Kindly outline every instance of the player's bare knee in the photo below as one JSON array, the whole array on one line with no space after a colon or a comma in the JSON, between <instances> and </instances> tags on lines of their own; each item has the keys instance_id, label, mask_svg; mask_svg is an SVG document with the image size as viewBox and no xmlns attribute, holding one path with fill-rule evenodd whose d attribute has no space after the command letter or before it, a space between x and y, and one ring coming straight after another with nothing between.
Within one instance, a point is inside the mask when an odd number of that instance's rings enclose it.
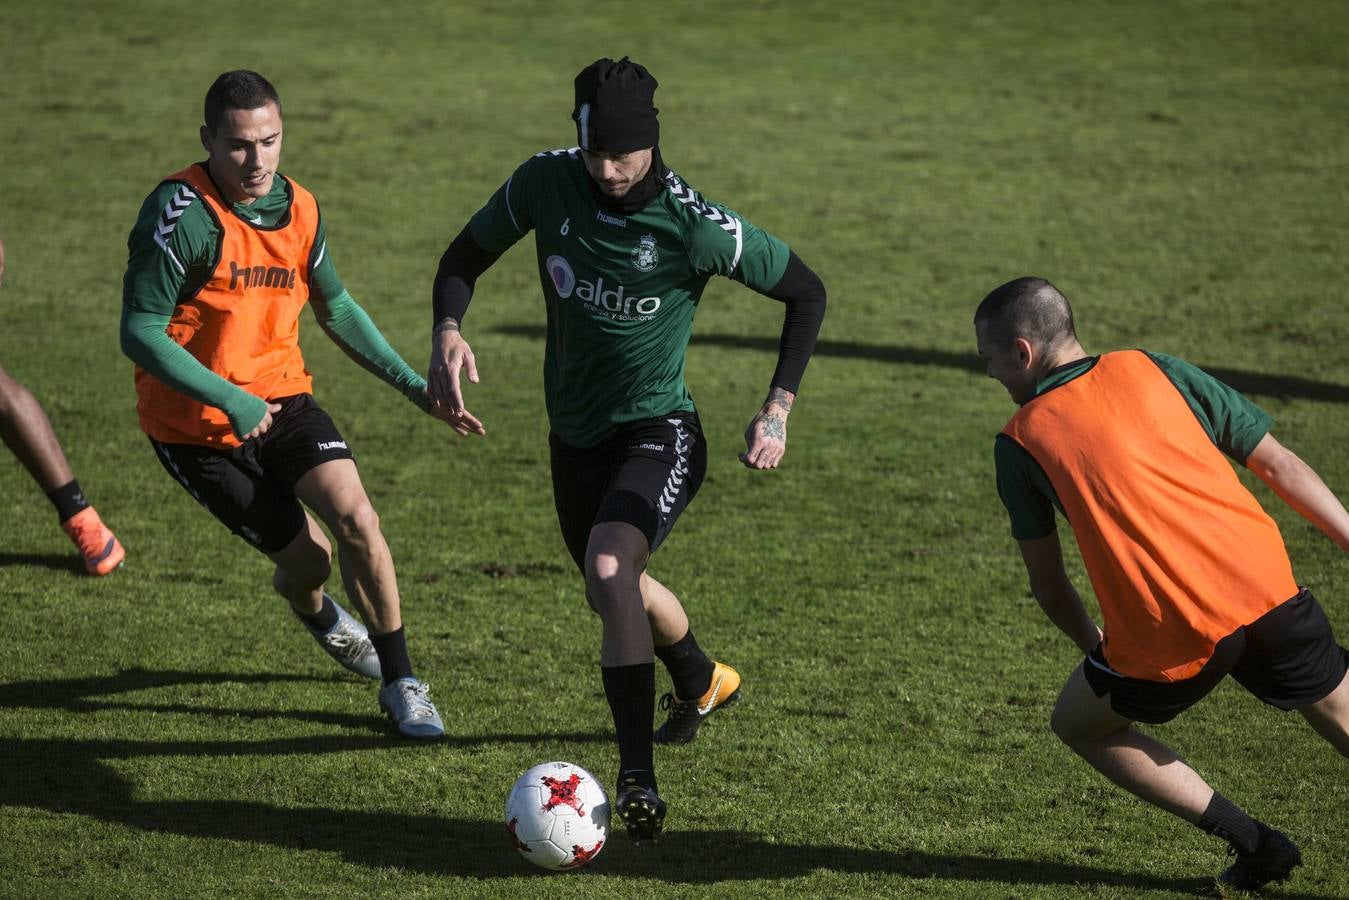
<instances>
[{"instance_id":1,"label":"player's bare knee","mask_svg":"<svg viewBox=\"0 0 1349 900\"><path fill-rule=\"evenodd\" d=\"M1080 721L1064 708L1063 704L1057 704L1051 713L1049 723L1051 731L1066 745L1075 749L1085 741L1086 737Z\"/></svg>"},{"instance_id":2,"label":"player's bare knee","mask_svg":"<svg viewBox=\"0 0 1349 900\"><path fill-rule=\"evenodd\" d=\"M379 533L379 518L372 505L367 501L357 505L339 516L334 529L339 540L345 544L370 545Z\"/></svg>"}]
</instances>

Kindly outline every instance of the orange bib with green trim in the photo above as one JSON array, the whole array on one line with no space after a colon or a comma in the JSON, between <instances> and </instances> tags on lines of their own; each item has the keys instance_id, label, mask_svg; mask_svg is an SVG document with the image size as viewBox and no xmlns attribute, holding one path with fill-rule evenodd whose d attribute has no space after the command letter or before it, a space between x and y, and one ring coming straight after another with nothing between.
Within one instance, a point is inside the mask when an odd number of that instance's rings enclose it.
<instances>
[{"instance_id":1,"label":"orange bib with green trim","mask_svg":"<svg viewBox=\"0 0 1349 900\"><path fill-rule=\"evenodd\" d=\"M221 197L203 167L194 164L165 180L186 183L204 204L222 230L216 266L208 281L191 297L180 301L165 332L207 368L251 394L268 400L312 391L312 378L306 369L298 343L298 317L309 296L309 263L319 220L317 203L310 193L292 180L288 181L292 194L289 210L274 227L253 226L241 220ZM137 366L135 376L141 428L151 437L166 443L186 443L225 448L240 446L224 412L176 391Z\"/></svg>"},{"instance_id":2,"label":"orange bib with green trim","mask_svg":"<svg viewBox=\"0 0 1349 900\"><path fill-rule=\"evenodd\" d=\"M1210 657L1217 642L1298 593L1279 528L1242 484L1229 461L1213 443L1184 398L1161 369L1141 351L1107 353L1087 372L1030 400L1002 430L1025 449L1042 468L1058 496L1075 536L1104 617L1104 653L1109 665L1123 675L1154 681L1176 681L1195 675Z\"/></svg>"}]
</instances>

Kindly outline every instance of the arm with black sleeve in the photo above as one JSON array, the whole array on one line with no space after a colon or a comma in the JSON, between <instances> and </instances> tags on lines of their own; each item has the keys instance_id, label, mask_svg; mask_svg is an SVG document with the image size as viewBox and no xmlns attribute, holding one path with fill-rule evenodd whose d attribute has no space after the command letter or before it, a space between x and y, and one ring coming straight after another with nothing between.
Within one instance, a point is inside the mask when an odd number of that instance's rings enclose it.
<instances>
[{"instance_id":1,"label":"arm with black sleeve","mask_svg":"<svg viewBox=\"0 0 1349 900\"><path fill-rule=\"evenodd\" d=\"M462 435L485 433L482 423L465 408L460 381L460 370L465 370L469 380L475 384L479 380L473 351L460 332L460 325L467 311L477 280L501 255L484 249L473 236L470 226L465 225L442 255L432 290L433 321L432 348L427 377L427 391L432 405L447 410L452 428Z\"/></svg>"},{"instance_id":2,"label":"arm with black sleeve","mask_svg":"<svg viewBox=\"0 0 1349 900\"><path fill-rule=\"evenodd\" d=\"M785 303L786 309L779 347L779 358L772 382L772 387L796 393L810 357L813 352L824 317L826 305L826 291L822 280L792 250L785 270L779 282L766 295Z\"/></svg>"},{"instance_id":3,"label":"arm with black sleeve","mask_svg":"<svg viewBox=\"0 0 1349 900\"><path fill-rule=\"evenodd\" d=\"M433 328L439 325L447 319L453 319L456 323L463 322L478 277L494 264L501 254L489 252L480 246L473 236L469 226L465 225L442 255L432 290Z\"/></svg>"},{"instance_id":4,"label":"arm with black sleeve","mask_svg":"<svg viewBox=\"0 0 1349 900\"><path fill-rule=\"evenodd\" d=\"M786 307L780 340L778 361L766 400L745 431L746 451L740 454L740 461L749 468L761 469L776 468L786 450L786 423L807 364L815 346L826 308L826 291L822 280L793 251L789 251L788 261L780 280L765 295L784 303Z\"/></svg>"}]
</instances>

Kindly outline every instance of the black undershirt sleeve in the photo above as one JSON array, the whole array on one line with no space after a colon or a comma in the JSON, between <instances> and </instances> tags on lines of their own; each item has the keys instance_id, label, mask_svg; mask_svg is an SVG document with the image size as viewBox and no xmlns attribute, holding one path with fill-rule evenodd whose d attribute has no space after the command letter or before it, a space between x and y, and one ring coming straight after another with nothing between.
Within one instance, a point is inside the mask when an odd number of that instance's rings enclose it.
<instances>
[{"instance_id":1,"label":"black undershirt sleeve","mask_svg":"<svg viewBox=\"0 0 1349 900\"><path fill-rule=\"evenodd\" d=\"M452 241L441 258L432 291L433 317L433 326L447 317L453 318L458 322L462 322L470 302L476 281L499 257L500 253L491 253L481 247L473 237L469 225L465 226Z\"/></svg>"},{"instance_id":2,"label":"black undershirt sleeve","mask_svg":"<svg viewBox=\"0 0 1349 900\"><path fill-rule=\"evenodd\" d=\"M826 290L820 278L793 252L789 252L789 259L782 278L766 295L787 304L779 348L779 358L771 386L796 393L815 345L824 316L826 304Z\"/></svg>"}]
</instances>

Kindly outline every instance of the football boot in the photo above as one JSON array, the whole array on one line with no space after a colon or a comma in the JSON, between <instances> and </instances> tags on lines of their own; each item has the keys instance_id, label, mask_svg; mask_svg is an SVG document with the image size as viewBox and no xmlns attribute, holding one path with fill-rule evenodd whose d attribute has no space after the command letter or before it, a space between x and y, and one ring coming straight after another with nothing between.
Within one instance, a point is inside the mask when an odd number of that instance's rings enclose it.
<instances>
[{"instance_id":1,"label":"football boot","mask_svg":"<svg viewBox=\"0 0 1349 900\"><path fill-rule=\"evenodd\" d=\"M1256 849L1251 852L1242 851L1234 847L1229 848L1229 854L1236 856L1236 861L1219 876L1218 880L1222 885L1247 891L1257 890L1269 882L1285 880L1302 861L1300 850L1286 835L1257 821L1260 836Z\"/></svg>"},{"instance_id":2,"label":"football boot","mask_svg":"<svg viewBox=\"0 0 1349 900\"><path fill-rule=\"evenodd\" d=\"M658 837L662 830L666 812L666 804L658 795L654 786L643 784L637 779L626 775L620 777L615 808L616 813L630 837L637 841L652 840Z\"/></svg>"},{"instance_id":3,"label":"football boot","mask_svg":"<svg viewBox=\"0 0 1349 900\"><path fill-rule=\"evenodd\" d=\"M429 685L411 677L396 679L383 686L378 694L380 707L394 724L403 737L419 739L440 738L444 733L443 722L429 696Z\"/></svg>"},{"instance_id":4,"label":"football boot","mask_svg":"<svg viewBox=\"0 0 1349 900\"><path fill-rule=\"evenodd\" d=\"M93 507L87 507L80 512L63 522L61 526L81 554L86 570L90 575L103 576L110 574L124 563L125 555L124 549L111 530L106 527Z\"/></svg>"},{"instance_id":5,"label":"football boot","mask_svg":"<svg viewBox=\"0 0 1349 900\"><path fill-rule=\"evenodd\" d=\"M709 689L700 697L694 700L681 700L672 693L667 693L660 699L660 709L669 711L667 719L654 733L653 739L656 744L685 744L693 741L701 724L712 712L729 707L741 699L740 676L735 669L716 661Z\"/></svg>"},{"instance_id":6,"label":"football boot","mask_svg":"<svg viewBox=\"0 0 1349 900\"><path fill-rule=\"evenodd\" d=\"M326 653L346 669L372 679L380 679L381 671L377 653L365 627L325 593L325 601L332 603L337 612L337 622L326 632L316 630L305 623L305 627Z\"/></svg>"}]
</instances>

